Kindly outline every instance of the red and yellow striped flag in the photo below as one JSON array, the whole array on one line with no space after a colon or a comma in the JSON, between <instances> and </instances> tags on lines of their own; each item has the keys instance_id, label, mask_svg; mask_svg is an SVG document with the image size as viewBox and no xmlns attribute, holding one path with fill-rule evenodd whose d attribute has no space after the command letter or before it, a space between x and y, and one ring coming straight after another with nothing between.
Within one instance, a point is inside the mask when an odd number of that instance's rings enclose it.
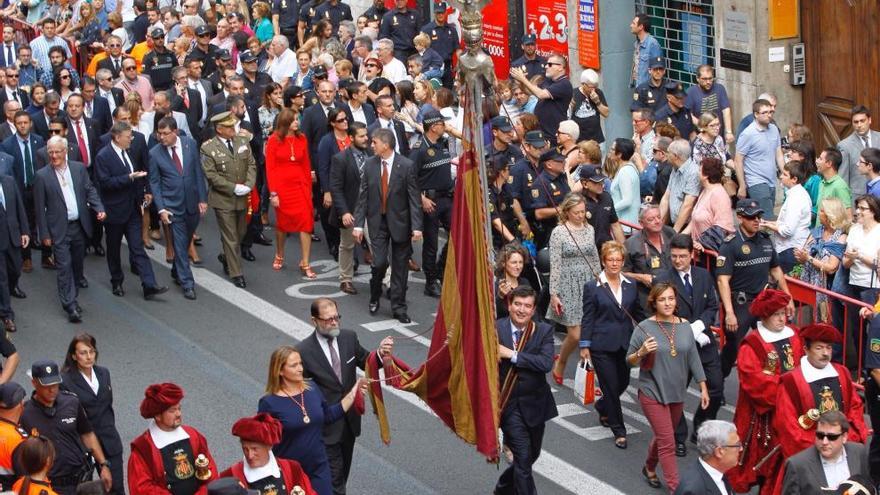
<instances>
[{"instance_id":1,"label":"red and yellow striped flag","mask_svg":"<svg viewBox=\"0 0 880 495\"><path fill-rule=\"evenodd\" d=\"M457 436L474 446L491 461L498 459L499 392L497 351L498 345L494 322L494 298L485 227L484 196L473 138L483 130L476 120L476 104L470 94L461 101L464 118L463 154L459 160L453 205L451 229L441 299L434 325L433 335L426 362L414 371L398 360L387 359L384 365L386 379L390 385L417 394ZM371 399L379 420L382 437L386 444L391 440L379 383L374 382L371 388ZM371 378L378 378L378 370L373 365L366 371ZM377 363L372 357L367 363Z\"/></svg>"}]
</instances>

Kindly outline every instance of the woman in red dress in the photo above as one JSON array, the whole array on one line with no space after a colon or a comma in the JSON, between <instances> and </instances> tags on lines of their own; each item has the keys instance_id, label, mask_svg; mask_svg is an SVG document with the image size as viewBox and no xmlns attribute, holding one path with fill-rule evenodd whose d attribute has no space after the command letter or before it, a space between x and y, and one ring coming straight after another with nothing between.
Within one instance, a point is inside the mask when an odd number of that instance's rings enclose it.
<instances>
[{"instance_id":1,"label":"woman in red dress","mask_svg":"<svg viewBox=\"0 0 880 495\"><path fill-rule=\"evenodd\" d=\"M299 266L303 275L311 280L317 277L311 268L309 262L311 239L314 223L312 208L312 175L306 138L300 131L299 115L288 108L280 112L277 118L275 129L266 143L266 166L271 205L275 208L276 222L276 248L273 269L279 270L283 267L285 242L289 233L299 232L302 257Z\"/></svg>"}]
</instances>

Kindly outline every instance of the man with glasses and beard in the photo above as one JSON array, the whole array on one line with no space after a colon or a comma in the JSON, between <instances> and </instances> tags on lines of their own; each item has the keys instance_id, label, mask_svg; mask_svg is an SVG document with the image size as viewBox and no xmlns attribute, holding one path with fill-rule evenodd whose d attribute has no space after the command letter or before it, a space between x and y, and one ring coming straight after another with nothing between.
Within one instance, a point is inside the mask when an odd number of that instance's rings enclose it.
<instances>
[{"instance_id":1,"label":"man with glasses and beard","mask_svg":"<svg viewBox=\"0 0 880 495\"><path fill-rule=\"evenodd\" d=\"M365 369L369 351L360 344L357 335L354 331L340 328L341 319L336 302L331 299L322 297L315 300L311 306L311 317L316 330L298 346L302 360L305 377L311 379L320 389L328 403L337 403L357 383L356 368ZM352 407L341 419L324 426L324 440L331 471L334 494L346 494L345 486L349 475L355 439L360 434L361 417ZM379 357L391 356L393 349L393 337L385 337L380 343L378 351Z\"/></svg>"}]
</instances>

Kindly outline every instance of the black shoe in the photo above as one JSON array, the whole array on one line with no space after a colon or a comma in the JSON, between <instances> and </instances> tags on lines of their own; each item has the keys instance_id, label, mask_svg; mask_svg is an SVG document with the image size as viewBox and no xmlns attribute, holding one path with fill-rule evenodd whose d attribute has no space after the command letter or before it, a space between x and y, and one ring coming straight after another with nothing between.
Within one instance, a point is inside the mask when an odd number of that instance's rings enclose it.
<instances>
[{"instance_id":1,"label":"black shoe","mask_svg":"<svg viewBox=\"0 0 880 495\"><path fill-rule=\"evenodd\" d=\"M266 237L261 233L257 235L253 242L260 245L267 246L271 246L273 241Z\"/></svg>"},{"instance_id":2,"label":"black shoe","mask_svg":"<svg viewBox=\"0 0 880 495\"><path fill-rule=\"evenodd\" d=\"M675 451L675 455L678 457L686 457L687 453L687 448L685 444L683 443L676 443Z\"/></svg>"},{"instance_id":3,"label":"black shoe","mask_svg":"<svg viewBox=\"0 0 880 495\"><path fill-rule=\"evenodd\" d=\"M237 276L239 277L234 277L232 280L235 286L239 288L246 288L247 285L245 280L243 276Z\"/></svg>"},{"instance_id":4,"label":"black shoe","mask_svg":"<svg viewBox=\"0 0 880 495\"><path fill-rule=\"evenodd\" d=\"M82 317L81 312L76 309L72 309L74 310L68 311L68 318L69 322L74 323L79 323L82 321Z\"/></svg>"},{"instance_id":5,"label":"black shoe","mask_svg":"<svg viewBox=\"0 0 880 495\"><path fill-rule=\"evenodd\" d=\"M26 293L17 286L10 291L11 296L19 299L23 299L27 297Z\"/></svg>"},{"instance_id":6,"label":"black shoe","mask_svg":"<svg viewBox=\"0 0 880 495\"><path fill-rule=\"evenodd\" d=\"M14 333L18 330L13 319L11 318L7 318L3 319L3 325L6 332L10 333Z\"/></svg>"},{"instance_id":7,"label":"black shoe","mask_svg":"<svg viewBox=\"0 0 880 495\"><path fill-rule=\"evenodd\" d=\"M218 254L217 258L218 260L222 265L223 270L224 274L228 276L229 274L228 264L224 254Z\"/></svg>"},{"instance_id":8,"label":"black shoe","mask_svg":"<svg viewBox=\"0 0 880 495\"><path fill-rule=\"evenodd\" d=\"M696 446L697 443L697 438L695 432L692 432L690 436L689 437L689 442Z\"/></svg>"},{"instance_id":9,"label":"black shoe","mask_svg":"<svg viewBox=\"0 0 880 495\"><path fill-rule=\"evenodd\" d=\"M641 473L646 480L647 484L653 488L660 488L661 484L659 479L656 474L652 475L649 475L646 467L643 466Z\"/></svg>"},{"instance_id":10,"label":"black shoe","mask_svg":"<svg viewBox=\"0 0 880 495\"><path fill-rule=\"evenodd\" d=\"M157 295L162 294L168 291L168 286L155 286L153 287L145 287L143 290L143 296L145 300L149 300L153 298L153 296Z\"/></svg>"},{"instance_id":11,"label":"black shoe","mask_svg":"<svg viewBox=\"0 0 880 495\"><path fill-rule=\"evenodd\" d=\"M191 289L184 289L184 297L189 300L196 300L196 296L195 292L193 288L189 288Z\"/></svg>"},{"instance_id":12,"label":"black shoe","mask_svg":"<svg viewBox=\"0 0 880 495\"><path fill-rule=\"evenodd\" d=\"M96 256L100 256L101 257L105 256L105 251L103 247L99 244L93 247L93 251Z\"/></svg>"},{"instance_id":13,"label":"black shoe","mask_svg":"<svg viewBox=\"0 0 880 495\"><path fill-rule=\"evenodd\" d=\"M256 258L252 252L250 248L242 247L241 250L241 257L246 260L251 262L256 260Z\"/></svg>"},{"instance_id":14,"label":"black shoe","mask_svg":"<svg viewBox=\"0 0 880 495\"><path fill-rule=\"evenodd\" d=\"M369 312L371 315L375 315L378 311L380 307L380 302L377 300L373 301L372 299L369 303Z\"/></svg>"},{"instance_id":15,"label":"black shoe","mask_svg":"<svg viewBox=\"0 0 880 495\"><path fill-rule=\"evenodd\" d=\"M311 234L311 238L312 242L321 242L321 238L316 234Z\"/></svg>"},{"instance_id":16,"label":"black shoe","mask_svg":"<svg viewBox=\"0 0 880 495\"><path fill-rule=\"evenodd\" d=\"M399 313L394 315L394 319L395 318L400 322L404 324L408 324L412 321L405 312L403 313Z\"/></svg>"},{"instance_id":17,"label":"black shoe","mask_svg":"<svg viewBox=\"0 0 880 495\"><path fill-rule=\"evenodd\" d=\"M121 284L114 284L112 290L112 292L115 296L122 297L125 295L124 290Z\"/></svg>"},{"instance_id":18,"label":"black shoe","mask_svg":"<svg viewBox=\"0 0 880 495\"><path fill-rule=\"evenodd\" d=\"M82 289L88 288L89 285L87 279L83 278L77 282L77 287L78 287Z\"/></svg>"},{"instance_id":19,"label":"black shoe","mask_svg":"<svg viewBox=\"0 0 880 495\"><path fill-rule=\"evenodd\" d=\"M196 246L202 246L202 238L199 236L193 236L193 244Z\"/></svg>"},{"instance_id":20,"label":"black shoe","mask_svg":"<svg viewBox=\"0 0 880 495\"><path fill-rule=\"evenodd\" d=\"M424 290L424 294L428 296L435 297L441 297L441 287L438 281L434 281L427 282Z\"/></svg>"}]
</instances>

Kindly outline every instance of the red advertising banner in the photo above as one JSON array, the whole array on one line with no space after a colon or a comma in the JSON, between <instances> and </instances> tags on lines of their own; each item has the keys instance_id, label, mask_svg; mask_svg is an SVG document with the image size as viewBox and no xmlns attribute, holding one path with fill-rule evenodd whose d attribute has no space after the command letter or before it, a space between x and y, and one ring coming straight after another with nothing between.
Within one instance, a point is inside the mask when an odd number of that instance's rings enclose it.
<instances>
[{"instance_id":1,"label":"red advertising banner","mask_svg":"<svg viewBox=\"0 0 880 495\"><path fill-rule=\"evenodd\" d=\"M526 31L536 34L537 40L536 45L538 53L544 57L554 52L566 56L568 52L568 32L567 9L565 0L527 0L525 16L526 20Z\"/></svg>"},{"instance_id":2,"label":"red advertising banner","mask_svg":"<svg viewBox=\"0 0 880 495\"><path fill-rule=\"evenodd\" d=\"M599 6L597 0L579 0L578 5L578 57L580 65L586 68L600 69L599 36Z\"/></svg>"},{"instance_id":3,"label":"red advertising banner","mask_svg":"<svg viewBox=\"0 0 880 495\"><path fill-rule=\"evenodd\" d=\"M509 47L510 37L508 18L508 0L492 0L483 10L483 49L493 60L496 77L501 80L509 79L510 57Z\"/></svg>"}]
</instances>

